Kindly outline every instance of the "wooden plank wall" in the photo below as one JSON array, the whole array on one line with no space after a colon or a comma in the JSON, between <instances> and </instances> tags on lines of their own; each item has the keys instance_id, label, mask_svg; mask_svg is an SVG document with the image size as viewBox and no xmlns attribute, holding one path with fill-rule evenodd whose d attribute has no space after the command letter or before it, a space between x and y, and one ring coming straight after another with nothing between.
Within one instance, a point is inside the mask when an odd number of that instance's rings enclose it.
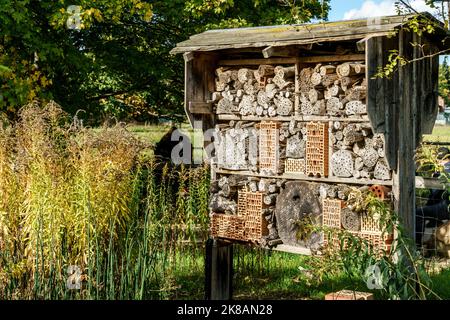
<instances>
[{"instance_id":1,"label":"wooden plank wall","mask_svg":"<svg viewBox=\"0 0 450 320\"><path fill-rule=\"evenodd\" d=\"M215 70L217 63L216 55L211 53L190 53L185 56L185 111L193 128L196 121L201 121L201 127L194 129L202 129L204 133L205 131L213 128L215 124L215 116L213 112L207 113L203 112L199 113L194 113L190 111L193 106L204 105L211 97L211 92L215 92ZM194 142L194 148L201 148L202 146L197 143L199 142ZM203 137L197 132L195 139L203 139ZM205 149L211 142L205 142L203 145Z\"/></svg>"},{"instance_id":2,"label":"wooden plank wall","mask_svg":"<svg viewBox=\"0 0 450 320\"><path fill-rule=\"evenodd\" d=\"M398 35L392 38L382 37L371 38L367 41L368 89L368 107L369 117L376 132L384 133L386 141L386 156L391 167L394 171L393 184L393 189L395 200L395 208L401 219L406 231L413 237L415 233L415 166L414 159L415 151L421 140L423 135L431 132L437 115L437 98L439 57L421 59L423 54L418 46L414 47L410 43L426 44L426 39L401 29ZM377 72L378 67L386 65L389 55L389 50L399 50L399 54L409 60L419 59L400 68L391 79L373 79L373 75ZM427 44L429 50L431 45Z\"/></svg>"},{"instance_id":3,"label":"wooden plank wall","mask_svg":"<svg viewBox=\"0 0 450 320\"><path fill-rule=\"evenodd\" d=\"M373 79L377 72L379 67L385 66L388 62L389 54L389 50L398 49L398 38L374 37L367 40L366 57L367 61L368 97L367 105L369 118L375 133L382 133L385 135L386 147L386 158L391 168L396 168L397 162L398 138L398 108L399 104L398 89L398 73L395 73L391 79L385 79L379 78Z\"/></svg>"}]
</instances>

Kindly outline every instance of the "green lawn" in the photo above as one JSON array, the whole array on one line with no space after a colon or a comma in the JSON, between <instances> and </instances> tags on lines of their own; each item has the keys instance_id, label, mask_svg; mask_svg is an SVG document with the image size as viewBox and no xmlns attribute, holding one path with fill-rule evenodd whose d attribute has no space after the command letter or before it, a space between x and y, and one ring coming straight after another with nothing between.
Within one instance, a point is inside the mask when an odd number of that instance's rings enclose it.
<instances>
[{"instance_id":1,"label":"green lawn","mask_svg":"<svg viewBox=\"0 0 450 320\"><path fill-rule=\"evenodd\" d=\"M263 253L263 250L235 247L234 254L234 291L233 298L237 300L251 299L262 300L272 299L277 300L322 300L327 293L346 289L351 290L369 292L364 282L355 282L343 276L336 276L324 277L323 281L310 283L302 276L299 267L307 268L310 257L278 252ZM202 252L198 252L195 258L191 256L187 259L181 259L176 270L169 299L204 299L204 288L203 257ZM432 290L443 299L450 299L450 267L431 277L433 281ZM373 291L376 299L379 295L377 290Z\"/></svg>"},{"instance_id":2,"label":"green lawn","mask_svg":"<svg viewBox=\"0 0 450 320\"><path fill-rule=\"evenodd\" d=\"M161 124L157 125L131 125L127 126L127 129L145 142L148 143L156 143L171 129L171 125L167 124ZM189 123L185 123L176 126L179 128L186 134L190 134L192 130Z\"/></svg>"},{"instance_id":3,"label":"green lawn","mask_svg":"<svg viewBox=\"0 0 450 320\"><path fill-rule=\"evenodd\" d=\"M435 127L432 134L430 135L425 135L424 137L424 141L431 142L450 142L450 126L435 126Z\"/></svg>"}]
</instances>

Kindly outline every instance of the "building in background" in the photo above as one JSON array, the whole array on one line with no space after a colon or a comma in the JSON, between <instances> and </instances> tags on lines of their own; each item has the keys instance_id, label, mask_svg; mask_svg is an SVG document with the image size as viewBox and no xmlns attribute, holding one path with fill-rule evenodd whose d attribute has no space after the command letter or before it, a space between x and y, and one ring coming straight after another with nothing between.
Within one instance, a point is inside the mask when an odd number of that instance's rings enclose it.
<instances>
[{"instance_id":1,"label":"building in background","mask_svg":"<svg viewBox=\"0 0 450 320\"><path fill-rule=\"evenodd\" d=\"M446 105L445 101L443 97L439 97L438 101L439 107L439 112L436 121L436 125L450 125L450 106Z\"/></svg>"}]
</instances>

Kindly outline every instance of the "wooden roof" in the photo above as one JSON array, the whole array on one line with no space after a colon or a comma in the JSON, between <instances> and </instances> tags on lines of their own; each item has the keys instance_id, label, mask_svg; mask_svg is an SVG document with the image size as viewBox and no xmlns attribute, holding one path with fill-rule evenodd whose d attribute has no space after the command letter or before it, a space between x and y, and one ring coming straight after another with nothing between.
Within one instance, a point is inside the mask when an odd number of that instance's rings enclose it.
<instances>
[{"instance_id":1,"label":"wooden roof","mask_svg":"<svg viewBox=\"0 0 450 320\"><path fill-rule=\"evenodd\" d=\"M339 41L363 39L369 36L383 36L391 33L398 27L403 25L410 19L416 15L408 14L410 15L400 15L354 20L350 20L331 22L324 22L313 24L287 25L277 26L211 30L192 36L187 40L178 44L171 52L172 54L196 51L210 51L237 48L276 46L298 45L332 41ZM441 24L438 20L428 13L423 14Z\"/></svg>"}]
</instances>

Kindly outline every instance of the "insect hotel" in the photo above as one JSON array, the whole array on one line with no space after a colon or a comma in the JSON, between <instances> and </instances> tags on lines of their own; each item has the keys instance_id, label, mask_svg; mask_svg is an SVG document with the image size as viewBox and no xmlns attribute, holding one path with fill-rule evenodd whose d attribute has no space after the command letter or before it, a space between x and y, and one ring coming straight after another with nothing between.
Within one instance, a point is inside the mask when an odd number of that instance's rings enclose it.
<instances>
[{"instance_id":1,"label":"insect hotel","mask_svg":"<svg viewBox=\"0 0 450 320\"><path fill-rule=\"evenodd\" d=\"M232 243L249 244L307 255L334 241L322 233L302 233L302 224L306 223L349 231L367 240L380 250L388 250L391 239L383 234L375 218L353 212L352 207L347 205L349 190L353 188L364 190L369 188L378 196L391 203L400 216L405 227L413 236L415 216L415 150L423 135L432 132L437 112L439 57L432 55L440 50L443 27L431 34L419 36L404 28L414 15L385 17L374 19L312 24L207 31L177 45L171 53L183 53L185 61L185 109L191 123L201 121L204 130L215 129L213 142L215 152L210 160L212 173L210 206L211 238L207 251L207 297L214 299L231 297ZM405 59L414 61L402 67L389 78L375 77L388 62L391 50L395 50Z\"/></svg>"}]
</instances>

